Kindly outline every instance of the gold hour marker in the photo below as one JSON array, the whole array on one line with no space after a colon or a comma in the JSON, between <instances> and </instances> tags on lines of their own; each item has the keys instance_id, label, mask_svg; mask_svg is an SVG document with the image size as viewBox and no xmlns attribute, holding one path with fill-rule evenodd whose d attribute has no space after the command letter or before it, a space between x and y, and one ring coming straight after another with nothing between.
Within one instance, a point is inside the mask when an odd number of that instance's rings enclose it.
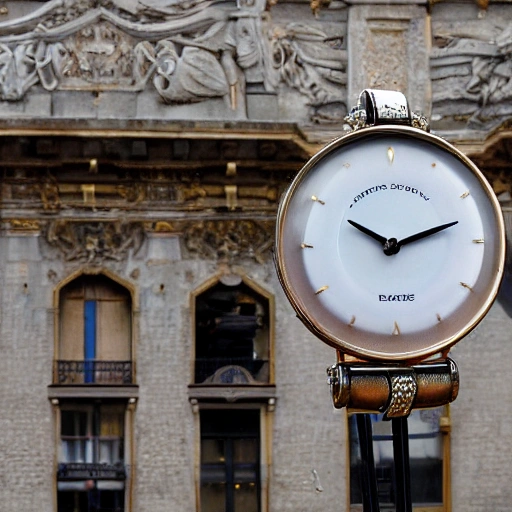
<instances>
[{"instance_id":1,"label":"gold hour marker","mask_svg":"<svg viewBox=\"0 0 512 512\"><path fill-rule=\"evenodd\" d=\"M351 318L350 322L348 324L349 327L352 327L354 324L356 320L356 317L353 315Z\"/></svg>"},{"instance_id":2,"label":"gold hour marker","mask_svg":"<svg viewBox=\"0 0 512 512\"><path fill-rule=\"evenodd\" d=\"M466 283L462 282L460 282L460 285L465 288L469 290L471 292L473 292L473 290L471 286Z\"/></svg>"},{"instance_id":3,"label":"gold hour marker","mask_svg":"<svg viewBox=\"0 0 512 512\"><path fill-rule=\"evenodd\" d=\"M312 245L305 243L301 243L301 247L302 249L309 248L313 248L313 245Z\"/></svg>"},{"instance_id":4,"label":"gold hour marker","mask_svg":"<svg viewBox=\"0 0 512 512\"><path fill-rule=\"evenodd\" d=\"M431 164L432 168L435 168L437 164L434 162Z\"/></svg>"},{"instance_id":5,"label":"gold hour marker","mask_svg":"<svg viewBox=\"0 0 512 512\"><path fill-rule=\"evenodd\" d=\"M394 329L392 333L394 335L399 335L401 334L399 326L397 322L395 320L394 325Z\"/></svg>"},{"instance_id":6,"label":"gold hour marker","mask_svg":"<svg viewBox=\"0 0 512 512\"><path fill-rule=\"evenodd\" d=\"M325 285L321 287L315 292L315 295L318 295L323 292L327 290L330 287L327 285Z\"/></svg>"},{"instance_id":7,"label":"gold hour marker","mask_svg":"<svg viewBox=\"0 0 512 512\"><path fill-rule=\"evenodd\" d=\"M387 156L390 163L391 164L393 163L395 154L394 153L394 149L391 147L389 147L387 151Z\"/></svg>"},{"instance_id":8,"label":"gold hour marker","mask_svg":"<svg viewBox=\"0 0 512 512\"><path fill-rule=\"evenodd\" d=\"M312 200L317 202L321 204L321 205L325 205L325 202L321 200L317 197L317 196L313 195L311 197Z\"/></svg>"},{"instance_id":9,"label":"gold hour marker","mask_svg":"<svg viewBox=\"0 0 512 512\"><path fill-rule=\"evenodd\" d=\"M470 194L469 190L467 191L466 191L459 197L463 199L464 199L468 197Z\"/></svg>"},{"instance_id":10,"label":"gold hour marker","mask_svg":"<svg viewBox=\"0 0 512 512\"><path fill-rule=\"evenodd\" d=\"M482 238L478 239L473 239L472 242L476 244L484 244L484 239Z\"/></svg>"},{"instance_id":11,"label":"gold hour marker","mask_svg":"<svg viewBox=\"0 0 512 512\"><path fill-rule=\"evenodd\" d=\"M442 319L439 313L438 314L437 312L436 317L439 323L440 322L442 321Z\"/></svg>"}]
</instances>

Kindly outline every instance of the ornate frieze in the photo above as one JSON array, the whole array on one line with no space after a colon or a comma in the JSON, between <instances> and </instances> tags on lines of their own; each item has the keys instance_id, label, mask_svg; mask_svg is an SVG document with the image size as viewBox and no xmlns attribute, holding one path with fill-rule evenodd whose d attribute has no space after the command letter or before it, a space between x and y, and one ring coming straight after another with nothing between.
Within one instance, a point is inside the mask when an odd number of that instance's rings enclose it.
<instances>
[{"instance_id":1,"label":"ornate frieze","mask_svg":"<svg viewBox=\"0 0 512 512\"><path fill-rule=\"evenodd\" d=\"M512 24L510 24L510 6L501 6L502 9L508 8L508 16L497 7L490 5L484 17L474 16L474 12L468 8L457 7L460 13L459 19L447 21L436 17L436 11L433 12L433 46L431 56L431 70L433 107L432 118L436 127L447 129L460 128L483 129L488 130L500 124L512 115Z\"/></svg>"},{"instance_id":2,"label":"ornate frieze","mask_svg":"<svg viewBox=\"0 0 512 512\"><path fill-rule=\"evenodd\" d=\"M98 265L110 261L122 261L126 259L130 250L136 255L145 242L147 233L162 236L169 234L179 235L190 256L231 262L236 260L253 259L260 263L265 262L270 256L270 249L273 245L275 221L258 221L232 218L227 220L181 221L127 222L115 221L92 221L88 222L73 220L32 221L30 225L18 225L24 229L40 228L45 242L58 250L66 261L86 263L92 265ZM18 226L17 221L11 221L11 228Z\"/></svg>"},{"instance_id":3,"label":"ornate frieze","mask_svg":"<svg viewBox=\"0 0 512 512\"><path fill-rule=\"evenodd\" d=\"M145 231L142 223L138 222L104 221L86 222L62 220L47 221L44 231L44 236L47 243L60 251L66 261L78 261L90 264L100 264L109 260L120 261L126 258L128 251L132 250L136 254L142 246L145 240Z\"/></svg>"},{"instance_id":4,"label":"ornate frieze","mask_svg":"<svg viewBox=\"0 0 512 512\"><path fill-rule=\"evenodd\" d=\"M270 257L270 249L273 245L275 221L232 220L206 220L201 222L187 223L182 226L184 244L189 253L203 259L216 259L228 261L239 260L246 258L254 259L261 264Z\"/></svg>"},{"instance_id":5,"label":"ornate frieze","mask_svg":"<svg viewBox=\"0 0 512 512\"><path fill-rule=\"evenodd\" d=\"M345 96L347 81L347 53L343 46L343 34L328 35L324 30L306 23L290 23L284 26L274 26L271 33L271 50L273 67L278 71L280 80L293 89L298 90L306 99L311 109L310 118L316 122L341 122L347 111Z\"/></svg>"},{"instance_id":6,"label":"ornate frieze","mask_svg":"<svg viewBox=\"0 0 512 512\"><path fill-rule=\"evenodd\" d=\"M154 87L162 102L171 105L197 103L217 98L225 99L226 108L241 118L247 117L247 94L262 94L280 96L294 90L301 95L304 106L309 108L309 120L316 122L341 122L346 112L345 98L347 57L343 45L342 25L320 23L313 18L311 23L282 23L271 19L264 0L221 2L217 0L194 0L187 2L172 0L131 1L125 0L51 0L28 15L0 23L0 100L18 102L36 85L47 91L63 90L86 91L147 91Z\"/></svg>"}]
</instances>

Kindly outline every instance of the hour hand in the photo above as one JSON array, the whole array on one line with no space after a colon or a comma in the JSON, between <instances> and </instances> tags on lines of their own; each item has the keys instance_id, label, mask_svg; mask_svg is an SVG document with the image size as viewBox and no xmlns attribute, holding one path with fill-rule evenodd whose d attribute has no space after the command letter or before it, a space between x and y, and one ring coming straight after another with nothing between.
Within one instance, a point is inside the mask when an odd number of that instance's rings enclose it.
<instances>
[{"instance_id":1,"label":"hour hand","mask_svg":"<svg viewBox=\"0 0 512 512\"><path fill-rule=\"evenodd\" d=\"M369 236L383 245L387 242L387 238L378 234L375 232L367 228L356 222L351 220L347 220L349 224L350 224L365 234Z\"/></svg>"}]
</instances>

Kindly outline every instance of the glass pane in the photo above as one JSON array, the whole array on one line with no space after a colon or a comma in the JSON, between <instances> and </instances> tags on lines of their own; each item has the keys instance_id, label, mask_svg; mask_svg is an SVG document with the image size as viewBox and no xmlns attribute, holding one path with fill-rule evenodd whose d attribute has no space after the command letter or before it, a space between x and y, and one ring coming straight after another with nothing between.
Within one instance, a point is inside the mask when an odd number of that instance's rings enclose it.
<instances>
[{"instance_id":1,"label":"glass pane","mask_svg":"<svg viewBox=\"0 0 512 512\"><path fill-rule=\"evenodd\" d=\"M203 484L201 487L201 512L225 512L225 504L226 500L225 491L225 484L218 483L214 484Z\"/></svg>"},{"instance_id":2,"label":"glass pane","mask_svg":"<svg viewBox=\"0 0 512 512\"><path fill-rule=\"evenodd\" d=\"M122 461L122 455L120 447L121 443L121 439L114 439L108 440L100 439L99 444L99 462L102 463L114 464L118 462Z\"/></svg>"},{"instance_id":3,"label":"glass pane","mask_svg":"<svg viewBox=\"0 0 512 512\"><path fill-rule=\"evenodd\" d=\"M410 441L409 445L411 472L411 491L416 503L433 504L442 503L442 437L439 426L442 408L428 410L418 411L410 417L408 425Z\"/></svg>"},{"instance_id":4,"label":"glass pane","mask_svg":"<svg viewBox=\"0 0 512 512\"><path fill-rule=\"evenodd\" d=\"M58 491L58 512L89 512L88 493L86 492L68 491Z\"/></svg>"},{"instance_id":5,"label":"glass pane","mask_svg":"<svg viewBox=\"0 0 512 512\"><path fill-rule=\"evenodd\" d=\"M410 467L411 475L411 495L414 506L442 504L442 493L443 477L442 472L443 460L443 441L439 426L441 417L446 409L442 408L413 411L408 419ZM380 504L393 508L395 500L393 444L392 439L392 421L383 421L382 415L371 415L373 431L373 445L379 500ZM352 415L349 419L350 451L350 499L353 504L362 504L362 465L357 431L356 416Z\"/></svg>"},{"instance_id":6,"label":"glass pane","mask_svg":"<svg viewBox=\"0 0 512 512\"><path fill-rule=\"evenodd\" d=\"M203 439L201 445L201 461L203 464L214 463L225 463L225 445L224 440L220 439Z\"/></svg>"},{"instance_id":7,"label":"glass pane","mask_svg":"<svg viewBox=\"0 0 512 512\"><path fill-rule=\"evenodd\" d=\"M226 409L228 410L201 410L201 512L246 512L259 511L259 436L260 410L253 410Z\"/></svg>"},{"instance_id":8,"label":"glass pane","mask_svg":"<svg viewBox=\"0 0 512 512\"><path fill-rule=\"evenodd\" d=\"M100 411L101 422L100 429L100 436L105 437L123 437L124 429L124 411L120 407L108 406L101 406Z\"/></svg>"},{"instance_id":9,"label":"glass pane","mask_svg":"<svg viewBox=\"0 0 512 512\"><path fill-rule=\"evenodd\" d=\"M98 504L98 511L118 512L122 512L124 509L124 491L100 490L102 491L97 491L97 495L96 499Z\"/></svg>"},{"instance_id":10,"label":"glass pane","mask_svg":"<svg viewBox=\"0 0 512 512\"><path fill-rule=\"evenodd\" d=\"M62 439L61 444L61 462L86 462L86 440L82 439Z\"/></svg>"},{"instance_id":11,"label":"glass pane","mask_svg":"<svg viewBox=\"0 0 512 512\"><path fill-rule=\"evenodd\" d=\"M234 463L243 462L254 462L258 460L258 444L259 444L257 439L235 439L233 443L233 459Z\"/></svg>"},{"instance_id":12,"label":"glass pane","mask_svg":"<svg viewBox=\"0 0 512 512\"><path fill-rule=\"evenodd\" d=\"M61 436L86 436L87 432L87 412L83 411L61 410Z\"/></svg>"},{"instance_id":13,"label":"glass pane","mask_svg":"<svg viewBox=\"0 0 512 512\"><path fill-rule=\"evenodd\" d=\"M258 512L258 493L256 484L252 482L250 483L239 483L235 484L234 501L234 512Z\"/></svg>"}]
</instances>

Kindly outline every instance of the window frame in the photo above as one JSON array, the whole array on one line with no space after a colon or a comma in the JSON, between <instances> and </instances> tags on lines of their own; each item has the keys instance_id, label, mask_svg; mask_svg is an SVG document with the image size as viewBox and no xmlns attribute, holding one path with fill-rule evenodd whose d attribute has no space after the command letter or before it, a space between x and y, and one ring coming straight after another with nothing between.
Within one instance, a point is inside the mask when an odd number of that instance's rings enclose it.
<instances>
[{"instance_id":1,"label":"window frame","mask_svg":"<svg viewBox=\"0 0 512 512\"><path fill-rule=\"evenodd\" d=\"M54 368L56 368L57 362L60 358L61 330L61 291L68 285L77 279L83 276L96 276L105 278L112 281L117 285L125 289L131 300L130 325L130 330L129 349L131 356L131 386L136 386L137 380L136 367L137 369L137 353L136 348L138 343L139 333L139 320L140 314L139 299L139 295L135 286L127 280L121 278L114 273L103 267L85 267L74 272L58 283L53 291L54 331ZM54 374L52 381L52 385L59 386L57 376ZM82 384L94 386L94 382L89 383L85 382ZM72 384L62 384L61 387L65 387ZM50 398L56 395L50 391ZM125 387L128 384L122 383Z\"/></svg>"},{"instance_id":2,"label":"window frame","mask_svg":"<svg viewBox=\"0 0 512 512\"><path fill-rule=\"evenodd\" d=\"M275 341L275 300L273 295L244 274L234 274L235 278L240 280L240 284L247 286L251 291L260 296L267 301L268 307L268 363L269 371L268 382L262 383L257 382L253 383L256 387L264 385L271 386L275 385L274 343ZM208 385L195 382L195 375L197 334L196 327L197 299L203 294L221 282L226 274L220 272L204 282L190 293L190 316L192 336L190 370L190 387L197 386L208 387Z\"/></svg>"},{"instance_id":3,"label":"window frame","mask_svg":"<svg viewBox=\"0 0 512 512\"><path fill-rule=\"evenodd\" d=\"M275 400L271 399L266 403L243 403L227 404L207 402L199 402L196 400L191 400L192 409L194 413L195 450L194 457L194 471L196 506L196 511L201 512L201 428L200 411L207 410L215 410L220 412L224 410L255 410L259 411L259 474L260 478L259 483L259 492L260 512L269 512L269 477L271 473L271 457L272 437L273 415L275 404Z\"/></svg>"}]
</instances>

